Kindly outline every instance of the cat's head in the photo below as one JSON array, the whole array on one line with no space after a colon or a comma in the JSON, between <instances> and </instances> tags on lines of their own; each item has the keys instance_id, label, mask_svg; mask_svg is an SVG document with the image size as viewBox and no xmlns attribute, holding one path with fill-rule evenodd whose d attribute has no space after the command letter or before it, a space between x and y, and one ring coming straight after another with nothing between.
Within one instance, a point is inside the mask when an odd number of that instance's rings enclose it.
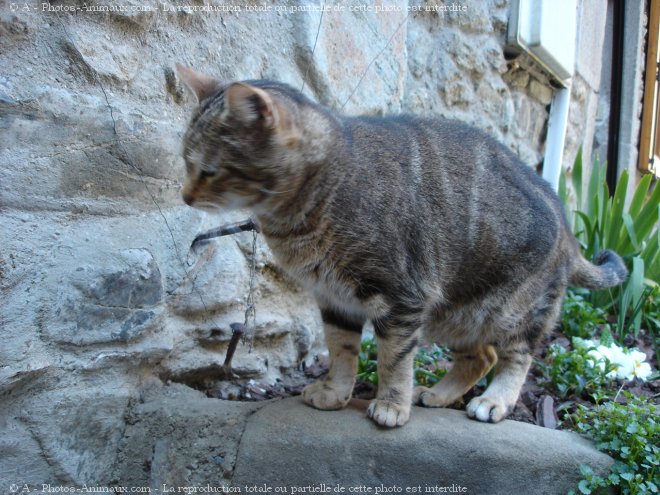
<instances>
[{"instance_id":1,"label":"cat's head","mask_svg":"<svg viewBox=\"0 0 660 495\"><path fill-rule=\"evenodd\" d=\"M245 82L225 82L177 64L177 71L181 79L194 93L199 103L195 111L183 140L183 155L186 166L186 179L182 191L183 199L188 205L201 208L215 207L230 208L255 207L282 193L289 186L297 159L300 137L297 106L291 89L285 86L263 81Z\"/></svg>"}]
</instances>

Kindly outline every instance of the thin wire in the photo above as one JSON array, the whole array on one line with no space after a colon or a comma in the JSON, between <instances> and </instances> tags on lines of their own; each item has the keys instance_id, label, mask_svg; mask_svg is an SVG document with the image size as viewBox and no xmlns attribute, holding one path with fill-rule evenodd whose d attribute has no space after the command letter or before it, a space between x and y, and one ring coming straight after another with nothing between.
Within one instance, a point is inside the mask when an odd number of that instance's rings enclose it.
<instances>
[{"instance_id":1,"label":"thin wire","mask_svg":"<svg viewBox=\"0 0 660 495\"><path fill-rule=\"evenodd\" d=\"M245 331L243 339L249 343L249 352L252 351L254 336L256 328L256 307L254 297L256 274L257 240L258 234L256 230L253 231L252 248L249 281L249 291L247 296L244 323Z\"/></svg>"},{"instance_id":2,"label":"thin wire","mask_svg":"<svg viewBox=\"0 0 660 495\"><path fill-rule=\"evenodd\" d=\"M302 84L300 92L302 93L305 87L306 82L309 72L310 67L313 62L316 48L321 28L324 13L325 9L325 2L323 2L321 9L321 13L318 26L314 44L313 46L311 58L308 64Z\"/></svg>"},{"instance_id":3,"label":"thin wire","mask_svg":"<svg viewBox=\"0 0 660 495\"><path fill-rule=\"evenodd\" d=\"M395 36L407 20L409 15L408 13L397 27L390 37L387 42L375 57L371 61L366 68L362 74L357 84L341 107L341 110L343 110L355 93L373 64L380 56L391 43Z\"/></svg>"},{"instance_id":4,"label":"thin wire","mask_svg":"<svg viewBox=\"0 0 660 495\"><path fill-rule=\"evenodd\" d=\"M190 278L190 274L186 267L180 252L172 229L162 209L148 185L144 177L142 170L129 159L129 155L124 147L119 135L117 131L116 122L111 104L104 86L93 69L88 65L86 61L82 60L93 75L95 82L102 92L105 100L106 105L109 110L112 123L113 132L117 146L119 147L123 155L121 161L133 168L137 173L140 181L144 187L163 220L168 231L174 248L175 254L184 272L186 278ZM208 308L201 292L195 285L195 280L191 279L193 291L197 294L199 298L205 313L209 313ZM75 44L64 24L61 20L59 16L56 16L65 35L71 44L74 49ZM211 321L214 325L218 326L213 317L211 316Z\"/></svg>"},{"instance_id":5,"label":"thin wire","mask_svg":"<svg viewBox=\"0 0 660 495\"><path fill-rule=\"evenodd\" d=\"M104 86L93 69L83 60L97 85L101 90L112 121L113 134L117 145L123 153L122 161L131 167L137 172L139 179L162 218L169 233L176 256L187 278L190 276L180 252L172 229L159 203L146 182L142 170L129 159L129 155L124 147L117 130L113 109ZM249 349L251 352L256 326L256 309L254 297L256 278L256 257L257 241L258 233L254 231L253 236L250 272L249 290L246 301L245 322L246 333L244 337L249 343ZM390 44L403 25L407 20L408 14L399 24L384 46L366 67L360 78L341 108L343 109L351 99L361 84L371 67ZM319 37L325 10L325 1L322 6L310 63L307 67L300 91L304 90L310 67L313 60ZM192 285L193 290L198 296L206 314L210 313L201 291L195 286L195 282L193 278ZM75 49L75 44L64 24L58 16L57 18L65 35ZM215 324L214 318L210 316L211 321Z\"/></svg>"}]
</instances>

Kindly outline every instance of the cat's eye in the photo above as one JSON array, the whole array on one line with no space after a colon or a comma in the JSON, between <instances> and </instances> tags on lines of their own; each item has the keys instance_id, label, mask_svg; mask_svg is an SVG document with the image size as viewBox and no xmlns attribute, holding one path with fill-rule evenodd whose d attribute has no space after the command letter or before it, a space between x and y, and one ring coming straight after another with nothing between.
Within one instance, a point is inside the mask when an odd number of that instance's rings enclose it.
<instances>
[{"instance_id":1,"label":"cat's eye","mask_svg":"<svg viewBox=\"0 0 660 495\"><path fill-rule=\"evenodd\" d=\"M216 172L214 171L202 170L199 175L201 179L202 178L208 178L212 177L216 175Z\"/></svg>"}]
</instances>

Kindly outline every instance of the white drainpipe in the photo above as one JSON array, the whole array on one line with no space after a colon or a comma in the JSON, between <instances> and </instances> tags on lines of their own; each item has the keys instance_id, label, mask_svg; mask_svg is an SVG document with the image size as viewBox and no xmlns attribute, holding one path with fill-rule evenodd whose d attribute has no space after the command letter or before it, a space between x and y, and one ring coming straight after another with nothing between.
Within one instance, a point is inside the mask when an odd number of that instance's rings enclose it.
<instances>
[{"instance_id":1,"label":"white drainpipe","mask_svg":"<svg viewBox=\"0 0 660 495\"><path fill-rule=\"evenodd\" d=\"M562 173L562 160L568 119L571 87L569 82L568 87L557 89L553 96L550 112L548 119L548 127L546 140L542 174L543 178L549 182L554 190L558 190L560 174Z\"/></svg>"},{"instance_id":2,"label":"white drainpipe","mask_svg":"<svg viewBox=\"0 0 660 495\"><path fill-rule=\"evenodd\" d=\"M509 24L507 32L507 43L517 51L521 50L527 53L564 87L554 92L548 122L548 127L542 176L551 184L555 192L558 188L559 180L562 169L562 158L568 119L571 83L575 65L575 47L577 36L577 10L578 0L511 0Z\"/></svg>"}]
</instances>

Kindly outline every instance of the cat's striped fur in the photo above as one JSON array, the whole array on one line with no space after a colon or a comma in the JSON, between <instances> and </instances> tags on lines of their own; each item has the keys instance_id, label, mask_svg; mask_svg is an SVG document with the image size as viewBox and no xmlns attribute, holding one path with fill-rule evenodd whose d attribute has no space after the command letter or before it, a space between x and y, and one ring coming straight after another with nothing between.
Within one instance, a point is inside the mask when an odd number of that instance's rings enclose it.
<instances>
[{"instance_id":1,"label":"cat's striped fur","mask_svg":"<svg viewBox=\"0 0 660 495\"><path fill-rule=\"evenodd\" d=\"M556 324L566 286L573 282L596 289L621 283L626 278L626 269L618 255L604 251L595 265L584 259L566 223L560 203L549 186L502 145L475 128L456 122L407 116L383 118L343 117L314 103L290 87L266 80L226 84L181 66L178 74L200 100L184 139L184 157L188 171L182 197L191 206L248 207L256 214L267 242L282 268L314 294L320 306L331 363L328 377L305 388L303 399L319 409L338 409L348 404L354 384L362 326L371 320L377 334L379 387L367 413L378 425L399 426L408 420L412 403L438 408L456 402L495 365L495 377L484 394L467 404L467 415L481 421L498 422L513 409L531 361L531 351L542 335ZM439 342L454 350L454 366L434 388L412 388L412 360L421 341Z\"/></svg>"}]
</instances>

